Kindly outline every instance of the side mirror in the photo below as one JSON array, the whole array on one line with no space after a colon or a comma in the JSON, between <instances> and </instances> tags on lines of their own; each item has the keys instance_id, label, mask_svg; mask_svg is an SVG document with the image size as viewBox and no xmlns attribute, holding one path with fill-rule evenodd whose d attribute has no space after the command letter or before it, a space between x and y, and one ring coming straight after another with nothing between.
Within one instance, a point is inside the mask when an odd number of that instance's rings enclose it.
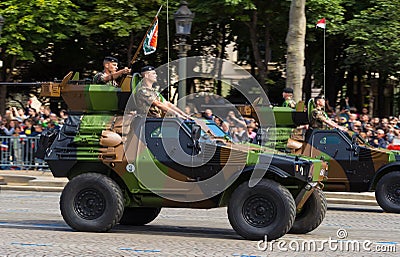
<instances>
[{"instance_id":1,"label":"side mirror","mask_svg":"<svg viewBox=\"0 0 400 257\"><path fill-rule=\"evenodd\" d=\"M201 127L199 125L195 124L193 124L191 132L192 139L195 141L199 140L199 139L201 135Z\"/></svg>"}]
</instances>

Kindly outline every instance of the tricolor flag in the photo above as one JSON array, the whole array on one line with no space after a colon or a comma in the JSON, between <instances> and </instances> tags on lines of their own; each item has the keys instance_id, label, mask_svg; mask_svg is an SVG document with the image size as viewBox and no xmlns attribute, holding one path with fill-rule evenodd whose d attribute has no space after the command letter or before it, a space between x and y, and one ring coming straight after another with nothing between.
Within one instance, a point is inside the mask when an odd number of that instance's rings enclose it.
<instances>
[{"instance_id":1,"label":"tricolor flag","mask_svg":"<svg viewBox=\"0 0 400 257\"><path fill-rule=\"evenodd\" d=\"M155 52L157 47L158 31L158 18L156 17L151 28L149 30L146 36L146 38L143 44L143 48L145 56Z\"/></svg>"},{"instance_id":2,"label":"tricolor flag","mask_svg":"<svg viewBox=\"0 0 400 257\"><path fill-rule=\"evenodd\" d=\"M326 28L326 22L325 18L320 19L317 23L316 26L317 27L324 29Z\"/></svg>"}]
</instances>

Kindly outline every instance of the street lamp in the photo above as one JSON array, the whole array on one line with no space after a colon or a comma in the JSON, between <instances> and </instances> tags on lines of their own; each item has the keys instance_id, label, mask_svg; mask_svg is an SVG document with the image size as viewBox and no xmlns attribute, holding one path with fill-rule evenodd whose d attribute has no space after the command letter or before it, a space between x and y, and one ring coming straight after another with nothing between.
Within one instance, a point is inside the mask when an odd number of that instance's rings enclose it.
<instances>
[{"instance_id":1,"label":"street lamp","mask_svg":"<svg viewBox=\"0 0 400 257\"><path fill-rule=\"evenodd\" d=\"M186 73L187 65L186 63L187 51L190 50L190 46L187 42L187 39L190 35L192 23L194 15L187 6L189 4L185 1L181 1L179 9L177 11L174 15L175 22L176 26L176 37L180 40L177 46L179 61L179 76L178 99L181 99L178 103L178 107L183 110L186 105L185 94L186 96Z\"/></svg>"},{"instance_id":2,"label":"street lamp","mask_svg":"<svg viewBox=\"0 0 400 257\"><path fill-rule=\"evenodd\" d=\"M4 19L2 15L0 13L0 36L1 38L1 34L2 28L4 24L5 19Z\"/></svg>"},{"instance_id":3,"label":"street lamp","mask_svg":"<svg viewBox=\"0 0 400 257\"><path fill-rule=\"evenodd\" d=\"M4 23L5 20L1 14L0 15L0 37L1 39L1 34ZM0 62L0 69L3 65L3 63L1 59ZM0 46L0 54L2 50Z\"/></svg>"}]
</instances>

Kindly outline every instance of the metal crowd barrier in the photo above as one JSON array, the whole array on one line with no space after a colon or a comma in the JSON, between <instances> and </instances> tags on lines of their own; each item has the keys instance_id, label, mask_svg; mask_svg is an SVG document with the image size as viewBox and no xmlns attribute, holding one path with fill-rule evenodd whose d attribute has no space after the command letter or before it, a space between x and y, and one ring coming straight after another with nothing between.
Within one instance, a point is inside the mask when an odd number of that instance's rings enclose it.
<instances>
[{"instance_id":1,"label":"metal crowd barrier","mask_svg":"<svg viewBox=\"0 0 400 257\"><path fill-rule=\"evenodd\" d=\"M1 159L0 164L0 169L6 170L13 169L27 169L48 170L48 164L43 160L39 159L35 157L35 153L38 145L39 136L35 137L17 136L0 136L0 144L1 142L0 155Z\"/></svg>"}]
</instances>

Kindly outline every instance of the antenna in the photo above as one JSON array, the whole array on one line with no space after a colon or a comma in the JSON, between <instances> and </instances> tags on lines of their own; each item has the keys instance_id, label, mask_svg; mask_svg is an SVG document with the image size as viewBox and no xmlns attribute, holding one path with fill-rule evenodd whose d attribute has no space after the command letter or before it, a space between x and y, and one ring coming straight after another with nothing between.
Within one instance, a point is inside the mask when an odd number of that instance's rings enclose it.
<instances>
[{"instance_id":1,"label":"antenna","mask_svg":"<svg viewBox=\"0 0 400 257\"><path fill-rule=\"evenodd\" d=\"M170 43L169 26L169 7L168 0L167 1L167 98L169 102L170 100Z\"/></svg>"}]
</instances>

